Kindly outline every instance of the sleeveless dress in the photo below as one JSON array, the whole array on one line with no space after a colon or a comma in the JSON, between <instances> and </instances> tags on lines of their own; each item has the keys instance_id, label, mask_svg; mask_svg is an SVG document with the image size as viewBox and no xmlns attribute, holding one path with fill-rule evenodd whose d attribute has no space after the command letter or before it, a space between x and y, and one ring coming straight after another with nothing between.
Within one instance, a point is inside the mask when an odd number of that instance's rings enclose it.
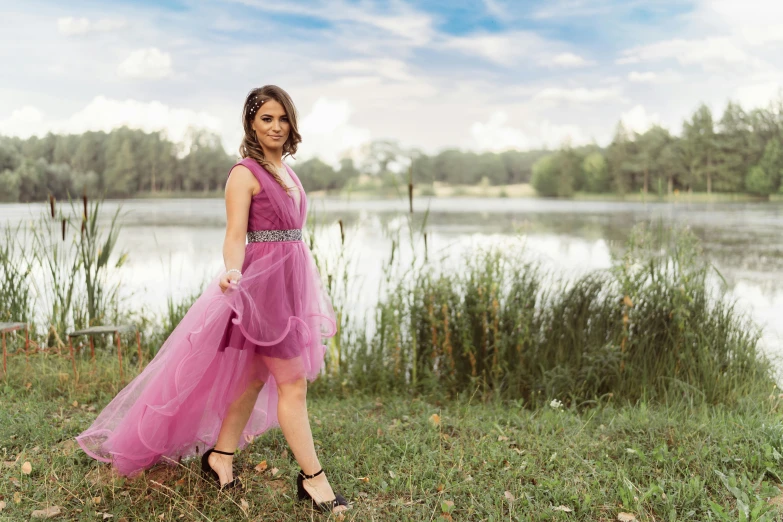
<instances>
[{"instance_id":1,"label":"sleeveless dress","mask_svg":"<svg viewBox=\"0 0 783 522\"><path fill-rule=\"evenodd\" d=\"M260 379L264 384L239 443L240 450L254 437L279 424L277 418L277 385L304 377L311 381L316 379L323 365L326 348L322 342L336 333L335 314L311 253L304 241L254 242L246 245L241 280L224 293L218 287L223 268L217 273L143 371L121 390L101 412L89 428L75 438L86 454L100 461L111 463L120 475L132 476L160 461L175 464L178 460L201 454L215 444L222 421L230 404L243 393L249 381ZM262 190L251 199L247 231L303 228L307 215L307 199L301 183L291 168L284 166L299 189L300 205L251 157L236 163L247 167L260 182Z\"/></svg>"}]
</instances>

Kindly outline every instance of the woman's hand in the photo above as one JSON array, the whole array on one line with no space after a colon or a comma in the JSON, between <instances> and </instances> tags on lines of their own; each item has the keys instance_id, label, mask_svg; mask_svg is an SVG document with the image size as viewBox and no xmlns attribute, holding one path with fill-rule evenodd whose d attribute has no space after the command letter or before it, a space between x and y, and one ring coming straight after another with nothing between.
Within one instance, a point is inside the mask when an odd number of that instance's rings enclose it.
<instances>
[{"instance_id":1,"label":"woman's hand","mask_svg":"<svg viewBox=\"0 0 783 522\"><path fill-rule=\"evenodd\" d=\"M240 275L235 272L228 272L230 273L225 273L220 277L219 284L220 288L223 293L228 289L233 287L241 279L241 275Z\"/></svg>"}]
</instances>

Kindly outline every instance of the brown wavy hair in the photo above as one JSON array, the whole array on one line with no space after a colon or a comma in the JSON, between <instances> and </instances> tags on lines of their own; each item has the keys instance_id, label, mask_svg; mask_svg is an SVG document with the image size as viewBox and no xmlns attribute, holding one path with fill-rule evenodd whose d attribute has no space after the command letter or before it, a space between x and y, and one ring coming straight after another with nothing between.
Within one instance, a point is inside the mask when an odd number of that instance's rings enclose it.
<instances>
[{"instance_id":1,"label":"brown wavy hair","mask_svg":"<svg viewBox=\"0 0 783 522\"><path fill-rule=\"evenodd\" d=\"M293 157L297 150L298 145L302 140L298 129L296 108L289 94L280 87L273 85L267 85L252 90L248 93L243 107L242 116L244 135L239 150L241 157L245 158L249 157L255 160L272 175L282 188L288 192L288 188L278 174L273 164L265 158L263 149L258 141L252 128L252 123L257 111L261 110L262 103L272 98L283 106L289 121L290 131L287 139L283 146L283 159L287 156ZM252 108L258 103L256 110Z\"/></svg>"}]
</instances>

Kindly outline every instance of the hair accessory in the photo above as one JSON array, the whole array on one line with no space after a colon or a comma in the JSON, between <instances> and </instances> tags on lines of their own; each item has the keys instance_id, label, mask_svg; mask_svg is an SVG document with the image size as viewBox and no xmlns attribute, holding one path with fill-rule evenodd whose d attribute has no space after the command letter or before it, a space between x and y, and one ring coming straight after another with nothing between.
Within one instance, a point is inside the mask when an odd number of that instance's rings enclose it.
<instances>
[{"instance_id":1,"label":"hair accessory","mask_svg":"<svg viewBox=\"0 0 783 522\"><path fill-rule=\"evenodd\" d=\"M258 107L262 105L267 100L258 100L254 102L254 103L251 107L249 112L251 116L254 115Z\"/></svg>"}]
</instances>

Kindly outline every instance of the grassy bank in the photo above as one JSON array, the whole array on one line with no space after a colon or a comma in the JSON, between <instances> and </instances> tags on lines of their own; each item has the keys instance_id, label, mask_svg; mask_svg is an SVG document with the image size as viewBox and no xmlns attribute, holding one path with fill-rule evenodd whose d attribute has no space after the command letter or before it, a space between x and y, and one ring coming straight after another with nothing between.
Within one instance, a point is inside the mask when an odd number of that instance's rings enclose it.
<instances>
[{"instance_id":1,"label":"grassy bank","mask_svg":"<svg viewBox=\"0 0 783 522\"><path fill-rule=\"evenodd\" d=\"M340 398L314 390L308 402L316 445L333 483L355 504L346 520L404 521L439 520L501 521L554 520L615 521L621 513L634 514L637 521L744 520L779 520L783 498L779 489L783 448L782 399L746 400L738 408L680 403L652 405L644 401L625 405L607 397L580 409L552 405L529 411L516 402L441 401L434 397L352 395ZM87 457L72 440L107 402L111 394L86 382L78 386L54 379L54 383L5 387L0 398L0 436L3 465L0 472L1 520L28 520L33 511L59 506L62 514L57 520L102 520L107 512L115 520L316 520L320 518L295 500L294 478L298 469L279 430L270 431L237 455L234 466L247 488L225 496L206 487L193 460L174 468L161 464L133 480L112 476L109 469ZM115 361L110 358L99 363L108 372Z\"/></svg>"},{"instance_id":2,"label":"grassy bank","mask_svg":"<svg viewBox=\"0 0 783 522\"><path fill-rule=\"evenodd\" d=\"M426 249L426 222L416 231L409 216L393 237L370 332L348 305L358 289L352 286L351 231L340 230L344 248L333 257L320 253L313 234L308 238L338 314L339 333L329 341L325 372L311 388L310 406L316 444L334 484L357 504L348 520L616 520L622 512L641 520L775 520L779 513L783 444L782 395L776 395L771 364L758 350L759 331L722 294L717 274L704 261L698 241L687 230L641 227L635 229L611 267L568 281L525 259L523 249L473 251L458 263L459 271L443 270L442 255ZM84 206L86 219L59 215L38 224L31 241L16 243L25 230L8 231L0 256L0 309L11 319L30 319L36 297L52 305L33 321L32 339L45 350L11 357L0 390L0 447L4 463L0 480L0 520L27 520L34 511L58 505L67 520L93 520L107 513L115 520L309 520L309 511L293 502L295 464L279 431L270 432L237 456L237 468L249 488L225 497L205 488L193 462L175 468L155 467L138 480L119 479L82 453L71 441L138 370L132 347L123 356L126 380L121 383L113 346L97 340L95 363L86 349L72 360L62 340L70 329L107 321L135 321L144 332L142 353L148 362L199 293L169 305L165 318L149 317L144 310L126 310L118 296L115 273L127 256L114 250L120 224L97 227L100 205ZM403 262L399 252L403 241L424 242L423 254ZM42 297L29 292L31 271L47 274ZM22 339L11 335L8 348L18 350Z\"/></svg>"}]
</instances>

